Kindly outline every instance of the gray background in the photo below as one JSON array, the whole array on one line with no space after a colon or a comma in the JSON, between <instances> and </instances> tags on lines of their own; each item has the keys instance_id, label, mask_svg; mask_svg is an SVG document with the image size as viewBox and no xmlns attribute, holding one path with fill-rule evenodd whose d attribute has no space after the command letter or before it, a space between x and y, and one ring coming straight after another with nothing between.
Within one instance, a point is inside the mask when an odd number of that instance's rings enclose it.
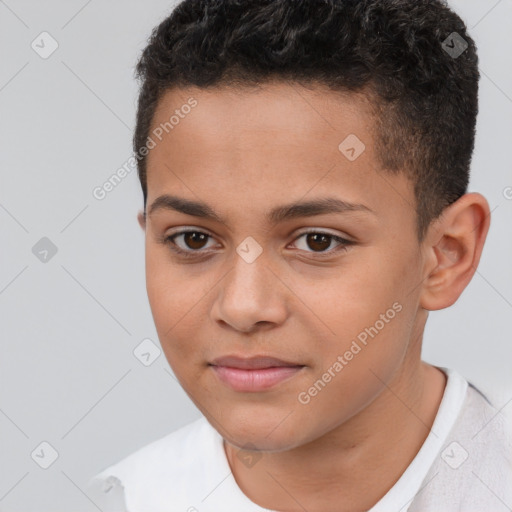
<instances>
[{"instance_id":1,"label":"gray background","mask_svg":"<svg viewBox=\"0 0 512 512\"><path fill-rule=\"evenodd\" d=\"M137 88L132 69L152 27L170 12L174 3L167 0L136 1L78 0L44 1L0 0L0 146L0 227L2 237L0 275L1 354L0 393L0 511L98 511L83 491L90 476L142 446L200 416L198 411L177 383L162 354L147 367L132 354L143 339L157 340L145 290L143 235L135 219L143 197L134 171L100 202L91 195L130 157ZM470 190L484 193L493 212L491 228L478 272L457 303L449 309L431 313L425 334L424 359L435 364L453 367L484 390L492 391L502 412L509 412L512 389L510 321L512 317L512 199L511 159L512 123L512 73L510 68L512 1L459 0L450 2L467 23L479 48L481 70L479 119ZM45 60L30 47L43 30L49 32L60 46ZM50 238L58 252L42 263L31 250L42 237ZM47 470L38 465L50 462L51 450L39 444L46 440L59 455Z\"/></svg>"}]
</instances>

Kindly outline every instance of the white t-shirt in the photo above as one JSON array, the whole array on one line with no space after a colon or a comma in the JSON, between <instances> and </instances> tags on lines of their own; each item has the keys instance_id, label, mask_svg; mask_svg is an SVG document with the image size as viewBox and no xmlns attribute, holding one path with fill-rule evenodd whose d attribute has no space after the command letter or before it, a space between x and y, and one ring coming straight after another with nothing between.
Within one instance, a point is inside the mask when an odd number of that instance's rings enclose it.
<instances>
[{"instance_id":1,"label":"white t-shirt","mask_svg":"<svg viewBox=\"0 0 512 512\"><path fill-rule=\"evenodd\" d=\"M414 459L393 487L368 512L502 512L510 512L512 505L512 440L504 418L482 393L454 370L440 367L447 376L447 384L430 433ZM270 511L255 504L239 488L232 474L225 452L221 435L203 417L141 448L122 460L106 468L89 481L88 494L104 512L261 512Z\"/></svg>"}]
</instances>

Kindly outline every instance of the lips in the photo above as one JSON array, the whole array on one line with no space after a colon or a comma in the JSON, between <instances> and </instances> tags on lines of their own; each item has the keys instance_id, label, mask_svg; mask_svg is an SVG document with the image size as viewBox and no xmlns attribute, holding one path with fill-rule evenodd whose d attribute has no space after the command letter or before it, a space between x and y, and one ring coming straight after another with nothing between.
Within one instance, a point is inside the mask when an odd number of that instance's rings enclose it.
<instances>
[{"instance_id":1,"label":"lips","mask_svg":"<svg viewBox=\"0 0 512 512\"><path fill-rule=\"evenodd\" d=\"M300 364L283 360L277 358L266 356L254 356L249 358L245 358L236 356L226 356L215 359L211 364L215 366L220 366L248 370L281 367L298 367L305 366Z\"/></svg>"},{"instance_id":2,"label":"lips","mask_svg":"<svg viewBox=\"0 0 512 512\"><path fill-rule=\"evenodd\" d=\"M235 356L225 356L214 360L210 365L212 369L221 382L237 392L261 392L269 389L291 378L299 373L305 366L292 362L268 356L257 356L246 358Z\"/></svg>"}]
</instances>

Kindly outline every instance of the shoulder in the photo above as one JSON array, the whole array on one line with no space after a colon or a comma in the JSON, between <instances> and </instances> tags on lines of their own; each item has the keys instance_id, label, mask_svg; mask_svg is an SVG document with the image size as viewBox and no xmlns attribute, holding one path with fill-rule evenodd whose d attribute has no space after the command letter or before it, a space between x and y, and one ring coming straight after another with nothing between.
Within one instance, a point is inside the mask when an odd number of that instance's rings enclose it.
<instances>
[{"instance_id":1,"label":"shoulder","mask_svg":"<svg viewBox=\"0 0 512 512\"><path fill-rule=\"evenodd\" d=\"M512 440L510 436L510 418L503 413L503 408L499 404L500 399L492 393L485 393L469 381L466 397L453 432L452 437L456 436L467 441L469 446L476 449L480 446L482 455L490 452L491 446L503 455L510 457L510 449L512 445Z\"/></svg>"},{"instance_id":2,"label":"shoulder","mask_svg":"<svg viewBox=\"0 0 512 512\"><path fill-rule=\"evenodd\" d=\"M223 450L222 439L205 418L202 417L146 445L114 464L101 471L91 479L90 486L97 486L103 482L114 483L123 488L126 502L129 508L136 510L140 502L147 506L151 505L155 512L166 502L178 503L183 498L183 506L188 507L192 504L186 502L194 491L210 485L212 474L217 474L220 468L224 469Z\"/></svg>"},{"instance_id":3,"label":"shoulder","mask_svg":"<svg viewBox=\"0 0 512 512\"><path fill-rule=\"evenodd\" d=\"M107 474L126 475L132 474L143 471L145 475L149 471L155 470L164 460L169 467L173 467L187 459L195 452L200 445L205 443L210 436L210 430L211 428L206 419L202 417L162 437L151 442L132 453L118 462L108 467L96 476L106 476Z\"/></svg>"},{"instance_id":4,"label":"shoulder","mask_svg":"<svg viewBox=\"0 0 512 512\"><path fill-rule=\"evenodd\" d=\"M500 399L492 392L484 392L472 383L468 382L466 396L462 407L448 440L455 448L461 452L461 464L473 477L480 476L486 479L492 480L497 487L509 486L510 479L512 475L512 440L510 434L510 419L503 412L503 408L499 404Z\"/></svg>"},{"instance_id":5,"label":"shoulder","mask_svg":"<svg viewBox=\"0 0 512 512\"><path fill-rule=\"evenodd\" d=\"M431 511L438 510L442 500L445 510L487 510L491 504L499 511L504 503L512 503L512 488L510 484L512 477L512 441L510 433L511 428L510 419L505 416L497 403L498 399L493 393L485 393L468 381L464 400L455 422L443 444L441 449L423 484L424 491L418 494L409 511ZM455 379L464 379L456 371L448 370Z\"/></svg>"},{"instance_id":6,"label":"shoulder","mask_svg":"<svg viewBox=\"0 0 512 512\"><path fill-rule=\"evenodd\" d=\"M450 431L450 438L456 437L467 442L471 446L490 443L494 445L505 447L510 446L511 440L508 430L510 419L505 416L498 404L501 400L495 392L484 392L477 386L453 369L442 368L447 373L452 388L459 388L458 393L463 397L454 423ZM447 403L448 408L452 408L455 401Z\"/></svg>"}]
</instances>

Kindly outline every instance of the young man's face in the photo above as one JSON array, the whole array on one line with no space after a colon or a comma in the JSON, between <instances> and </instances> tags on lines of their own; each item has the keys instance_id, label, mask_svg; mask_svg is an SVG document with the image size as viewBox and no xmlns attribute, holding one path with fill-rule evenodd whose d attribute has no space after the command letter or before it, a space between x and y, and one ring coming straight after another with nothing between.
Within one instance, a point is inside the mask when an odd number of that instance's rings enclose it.
<instances>
[{"instance_id":1,"label":"young man's face","mask_svg":"<svg viewBox=\"0 0 512 512\"><path fill-rule=\"evenodd\" d=\"M173 129L158 130L162 141L150 133L156 145L149 153L147 171L146 267L148 295L161 344L174 373L194 403L227 440L240 448L250 444L262 450L287 450L314 440L350 419L377 398L386 385L418 365L422 327L426 317L419 307L424 259L416 234L413 186L402 174L393 175L379 171L372 130L374 123L368 104L358 95L340 95L319 87L311 91L300 86L274 83L257 90L236 91L226 88L169 90L160 103L150 131L157 129L173 116ZM215 359L225 356L277 358L297 367L270 370L237 370L212 365ZM171 201L161 199L152 211L152 205L164 195L202 204L224 221L171 209ZM319 213L317 207L289 210L290 205L328 200L340 211ZM196 233L175 236L174 241L189 257L175 253L172 242L162 240L185 229ZM343 209L341 202L359 205ZM333 236L350 241L340 244Z\"/></svg>"}]
</instances>

